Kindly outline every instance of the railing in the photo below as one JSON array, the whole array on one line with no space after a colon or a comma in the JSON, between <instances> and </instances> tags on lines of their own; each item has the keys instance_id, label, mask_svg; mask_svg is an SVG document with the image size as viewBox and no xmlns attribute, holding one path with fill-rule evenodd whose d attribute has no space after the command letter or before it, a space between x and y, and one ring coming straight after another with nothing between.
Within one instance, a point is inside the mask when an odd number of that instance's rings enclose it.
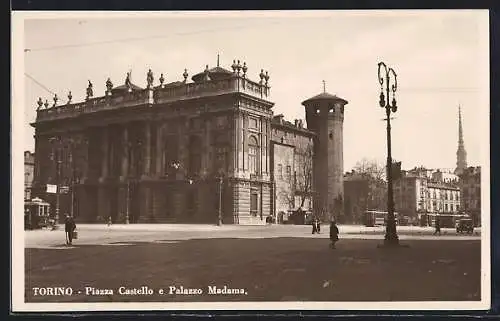
<instances>
[{"instance_id":1,"label":"railing","mask_svg":"<svg viewBox=\"0 0 500 321\"><path fill-rule=\"evenodd\" d=\"M270 91L268 87L244 78L235 76L230 78L218 80L213 80L205 82L182 84L175 87L169 87L158 89L155 96L156 103L161 103L183 99L187 99L195 97L202 96L209 94L220 94L238 92L243 92L263 99L269 97Z\"/></svg>"},{"instance_id":2,"label":"railing","mask_svg":"<svg viewBox=\"0 0 500 321\"><path fill-rule=\"evenodd\" d=\"M75 117L81 114L85 114L105 110L124 108L131 106L135 106L149 102L158 104L185 99L189 99L212 94L217 95L228 93L241 92L263 99L267 99L270 94L270 88L264 84L261 84L239 76L234 76L230 78L196 83L182 83L177 86L161 88L156 88L153 93L154 101L150 95L151 90L147 89L120 95L112 95L93 98L83 102L50 107L50 108L37 110L37 121L52 120Z\"/></svg>"},{"instance_id":3,"label":"railing","mask_svg":"<svg viewBox=\"0 0 500 321\"><path fill-rule=\"evenodd\" d=\"M37 121L44 120L51 120L76 117L81 114L85 114L110 109L115 109L147 103L149 99L149 93L146 89L142 91L134 92L123 95L95 97L83 102L50 107L46 109L39 109L37 112Z\"/></svg>"}]
</instances>

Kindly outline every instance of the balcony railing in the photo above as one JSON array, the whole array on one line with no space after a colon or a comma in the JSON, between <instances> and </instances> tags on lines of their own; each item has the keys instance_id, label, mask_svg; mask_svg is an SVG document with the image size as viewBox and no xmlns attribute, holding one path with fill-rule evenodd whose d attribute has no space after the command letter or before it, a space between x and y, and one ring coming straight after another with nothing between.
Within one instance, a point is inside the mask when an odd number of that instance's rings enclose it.
<instances>
[{"instance_id":1,"label":"balcony railing","mask_svg":"<svg viewBox=\"0 0 500 321\"><path fill-rule=\"evenodd\" d=\"M46 109L39 109L37 112L37 121L62 119L75 117L81 114L87 114L100 111L121 108L143 104L149 102L149 94L147 89L142 91L128 93L124 95L106 96L92 98L86 101L78 103L56 106Z\"/></svg>"},{"instance_id":2,"label":"balcony railing","mask_svg":"<svg viewBox=\"0 0 500 321\"><path fill-rule=\"evenodd\" d=\"M183 100L206 96L238 92L245 93L258 98L267 99L270 94L270 87L239 76L233 76L231 78L192 83L181 83L175 86L161 88L147 89L119 95L112 95L93 98L83 102L50 107L46 109L39 109L37 112L37 121L54 120L59 119L76 117L81 114L87 114L100 111L124 108L149 103L161 104L179 100Z\"/></svg>"}]
</instances>

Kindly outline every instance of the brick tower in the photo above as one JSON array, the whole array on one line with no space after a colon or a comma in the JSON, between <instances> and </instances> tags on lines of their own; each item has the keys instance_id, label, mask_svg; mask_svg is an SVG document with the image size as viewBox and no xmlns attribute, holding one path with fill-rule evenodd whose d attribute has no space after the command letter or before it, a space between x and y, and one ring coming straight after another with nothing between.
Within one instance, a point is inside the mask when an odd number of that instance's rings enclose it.
<instances>
[{"instance_id":1,"label":"brick tower","mask_svg":"<svg viewBox=\"0 0 500 321\"><path fill-rule=\"evenodd\" d=\"M324 220L328 220L333 213L334 218L342 215L343 207L343 133L344 107L348 102L342 98L329 94L324 89L324 92L302 102L305 107L307 125L308 129L316 133L314 144L313 169L314 171L313 176L315 196L314 203L315 213L320 216Z\"/></svg>"}]
</instances>

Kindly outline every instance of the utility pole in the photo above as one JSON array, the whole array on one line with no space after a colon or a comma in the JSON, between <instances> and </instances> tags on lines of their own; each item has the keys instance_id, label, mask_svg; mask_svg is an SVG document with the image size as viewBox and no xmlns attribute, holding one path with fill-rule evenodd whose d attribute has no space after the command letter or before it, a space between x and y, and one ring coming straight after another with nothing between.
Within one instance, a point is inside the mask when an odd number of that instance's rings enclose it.
<instances>
[{"instance_id":1,"label":"utility pole","mask_svg":"<svg viewBox=\"0 0 500 321\"><path fill-rule=\"evenodd\" d=\"M130 179L127 179L127 183L126 200L126 212L125 223L128 224L130 223L129 215L130 201Z\"/></svg>"},{"instance_id":2,"label":"utility pole","mask_svg":"<svg viewBox=\"0 0 500 321\"><path fill-rule=\"evenodd\" d=\"M222 174L219 178L219 206L218 217L218 221L217 225L220 226L222 225L222 195L223 179Z\"/></svg>"}]
</instances>

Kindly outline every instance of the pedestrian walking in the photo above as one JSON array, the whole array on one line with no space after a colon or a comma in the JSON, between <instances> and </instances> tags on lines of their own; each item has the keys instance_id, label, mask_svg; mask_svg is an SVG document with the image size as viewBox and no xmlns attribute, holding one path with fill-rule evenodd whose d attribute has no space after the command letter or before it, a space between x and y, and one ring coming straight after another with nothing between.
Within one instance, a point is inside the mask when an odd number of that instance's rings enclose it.
<instances>
[{"instance_id":1,"label":"pedestrian walking","mask_svg":"<svg viewBox=\"0 0 500 321\"><path fill-rule=\"evenodd\" d=\"M312 226L312 234L314 234L318 232L317 227L318 226L317 222L317 218L318 217L314 216L311 222Z\"/></svg>"},{"instance_id":2,"label":"pedestrian walking","mask_svg":"<svg viewBox=\"0 0 500 321\"><path fill-rule=\"evenodd\" d=\"M439 234L440 236L441 234L440 224L440 220L439 216L436 216L435 221L435 231L433 235Z\"/></svg>"},{"instance_id":3,"label":"pedestrian walking","mask_svg":"<svg viewBox=\"0 0 500 321\"><path fill-rule=\"evenodd\" d=\"M339 231L335 220L332 220L330 224L330 239L331 243L330 245L332 249L335 249L336 247L336 243L339 239L338 234L339 236Z\"/></svg>"},{"instance_id":4,"label":"pedestrian walking","mask_svg":"<svg viewBox=\"0 0 500 321\"><path fill-rule=\"evenodd\" d=\"M108 227L110 227L112 223L112 219L110 215L108 218L108 224L107 222Z\"/></svg>"},{"instance_id":5,"label":"pedestrian walking","mask_svg":"<svg viewBox=\"0 0 500 321\"><path fill-rule=\"evenodd\" d=\"M66 244L68 245L72 245L73 235L74 232L76 228L76 225L72 217L70 217L67 213L66 215L65 224Z\"/></svg>"}]
</instances>

